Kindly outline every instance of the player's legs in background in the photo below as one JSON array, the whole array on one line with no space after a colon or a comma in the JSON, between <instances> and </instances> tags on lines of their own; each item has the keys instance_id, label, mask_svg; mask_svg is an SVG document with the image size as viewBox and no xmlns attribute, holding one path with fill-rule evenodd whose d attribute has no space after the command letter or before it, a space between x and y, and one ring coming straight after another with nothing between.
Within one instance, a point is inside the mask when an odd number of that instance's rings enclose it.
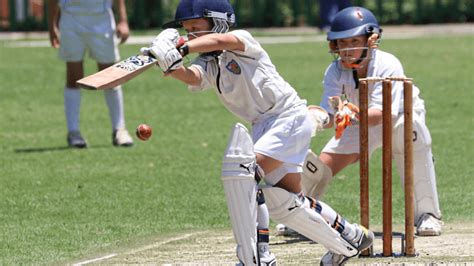
<instances>
[{"instance_id":1,"label":"player's legs in background","mask_svg":"<svg viewBox=\"0 0 474 266\"><path fill-rule=\"evenodd\" d=\"M432 151L432 141L430 133L425 123L424 112L415 112L413 118L413 164L414 186L415 208L414 222L417 227L416 233L420 236L436 236L440 235L442 230L441 213L438 196L434 163ZM404 133L403 116L400 116L395 124L393 132L393 155L399 175L404 185Z\"/></svg>"},{"instance_id":2,"label":"player's legs in background","mask_svg":"<svg viewBox=\"0 0 474 266\"><path fill-rule=\"evenodd\" d=\"M343 154L329 153L323 152L319 155L319 159L327 166L332 170L333 176L340 172L342 170L349 165L358 161L359 157L359 154L353 153L355 154Z\"/></svg>"},{"instance_id":3,"label":"player's legs in background","mask_svg":"<svg viewBox=\"0 0 474 266\"><path fill-rule=\"evenodd\" d=\"M104 95L108 108L112 126L112 139L113 145L118 146L123 146L125 147L133 145L133 140L132 138L126 129L125 124L124 111L123 96L122 87L118 86L112 89L104 90ZM98 69L102 70L114 64L104 64L98 63Z\"/></svg>"},{"instance_id":4,"label":"player's legs in background","mask_svg":"<svg viewBox=\"0 0 474 266\"><path fill-rule=\"evenodd\" d=\"M76 86L76 81L84 76L83 64L82 60L78 62L66 62L66 85L64 89L64 107L66 118L68 133L67 137L68 145L75 148L87 148L87 143L81 135L80 132L79 121L80 123L80 114L81 92L77 85Z\"/></svg>"}]
</instances>

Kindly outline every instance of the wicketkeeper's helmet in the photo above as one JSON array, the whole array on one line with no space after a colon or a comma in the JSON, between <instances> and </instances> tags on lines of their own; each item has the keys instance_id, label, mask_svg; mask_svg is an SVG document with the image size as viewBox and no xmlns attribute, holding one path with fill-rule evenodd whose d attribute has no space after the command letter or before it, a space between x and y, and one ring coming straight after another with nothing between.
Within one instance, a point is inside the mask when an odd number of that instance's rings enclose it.
<instances>
[{"instance_id":1,"label":"wicketkeeper's helmet","mask_svg":"<svg viewBox=\"0 0 474 266\"><path fill-rule=\"evenodd\" d=\"M327 35L327 40L330 41L347 38L365 35L371 36L374 33L378 34L380 39L382 31L381 27L379 25L377 20L371 11L365 8L361 7L348 7L338 12L334 18L333 22L331 24L331 28Z\"/></svg>"},{"instance_id":2,"label":"wicketkeeper's helmet","mask_svg":"<svg viewBox=\"0 0 474 266\"><path fill-rule=\"evenodd\" d=\"M181 0L177 8L174 21L169 22L163 25L163 28L178 28L182 27L182 22L187 20L201 18L209 18L213 23L212 31L218 33L226 33L235 23L235 14L229 0Z\"/></svg>"}]
</instances>

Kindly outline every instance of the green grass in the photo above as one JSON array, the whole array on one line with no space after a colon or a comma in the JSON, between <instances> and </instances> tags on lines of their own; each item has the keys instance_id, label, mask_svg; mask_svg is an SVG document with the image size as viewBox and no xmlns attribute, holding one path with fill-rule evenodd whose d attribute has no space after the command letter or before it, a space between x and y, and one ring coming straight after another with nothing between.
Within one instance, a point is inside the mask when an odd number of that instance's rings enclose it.
<instances>
[{"instance_id":1,"label":"green grass","mask_svg":"<svg viewBox=\"0 0 474 266\"><path fill-rule=\"evenodd\" d=\"M106 250L116 250L158 235L171 234L186 230L229 228L225 199L220 179L220 162L230 128L237 121L220 103L212 92L195 94L188 92L182 84L169 78L162 78L161 72L152 70L126 84L124 89L127 125L131 131L140 123L148 123L154 128L154 135L149 142L139 142L131 149L114 148L111 144L111 132L107 109L101 92L83 91L81 118L81 130L91 146L86 150L71 150L66 148L62 92L65 65L57 59L55 50L48 48L6 48L0 43L1 64L0 119L0 264L48 264L54 262L69 261ZM445 222L473 221L473 167L471 161L474 140L472 103L474 94L472 89L474 68L472 64L473 37L449 37L428 39L386 40L381 47L395 54L403 62L407 75L414 78L421 91L428 111L427 122L432 134L441 206ZM311 104L318 104L322 89L321 82L325 68L332 59L327 53L327 43L265 45L281 75ZM325 200L350 220L358 221L358 166L352 166L340 173L332 183ZM372 224L381 224L380 156L375 155L371 162L371 214ZM403 199L398 178L394 175L394 223L403 223ZM319 151L333 132L327 130L313 140L313 149ZM125 46L120 49L123 56L138 52L139 46ZM89 59L86 72L92 73L95 65Z\"/></svg>"}]
</instances>

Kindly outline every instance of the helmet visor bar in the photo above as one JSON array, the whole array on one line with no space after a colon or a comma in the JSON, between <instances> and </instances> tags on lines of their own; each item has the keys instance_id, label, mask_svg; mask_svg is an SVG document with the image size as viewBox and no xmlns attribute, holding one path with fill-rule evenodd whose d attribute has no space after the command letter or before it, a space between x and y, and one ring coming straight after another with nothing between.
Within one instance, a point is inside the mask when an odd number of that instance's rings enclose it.
<instances>
[{"instance_id":1,"label":"helmet visor bar","mask_svg":"<svg viewBox=\"0 0 474 266\"><path fill-rule=\"evenodd\" d=\"M232 24L236 23L235 22L235 14L224 13L220 12L206 10L204 13L204 17L212 18L216 18L224 20Z\"/></svg>"}]
</instances>

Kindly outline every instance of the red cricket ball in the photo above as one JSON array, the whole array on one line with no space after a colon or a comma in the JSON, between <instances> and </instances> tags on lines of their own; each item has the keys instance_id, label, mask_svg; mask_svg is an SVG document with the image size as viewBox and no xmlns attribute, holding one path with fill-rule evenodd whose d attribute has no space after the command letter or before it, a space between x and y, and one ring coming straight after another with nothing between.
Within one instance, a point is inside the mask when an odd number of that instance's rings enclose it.
<instances>
[{"instance_id":1,"label":"red cricket ball","mask_svg":"<svg viewBox=\"0 0 474 266\"><path fill-rule=\"evenodd\" d=\"M149 126L145 124L141 124L137 126L136 130L136 134L137 138L143 141L146 141L151 137L152 133L152 128Z\"/></svg>"}]
</instances>

